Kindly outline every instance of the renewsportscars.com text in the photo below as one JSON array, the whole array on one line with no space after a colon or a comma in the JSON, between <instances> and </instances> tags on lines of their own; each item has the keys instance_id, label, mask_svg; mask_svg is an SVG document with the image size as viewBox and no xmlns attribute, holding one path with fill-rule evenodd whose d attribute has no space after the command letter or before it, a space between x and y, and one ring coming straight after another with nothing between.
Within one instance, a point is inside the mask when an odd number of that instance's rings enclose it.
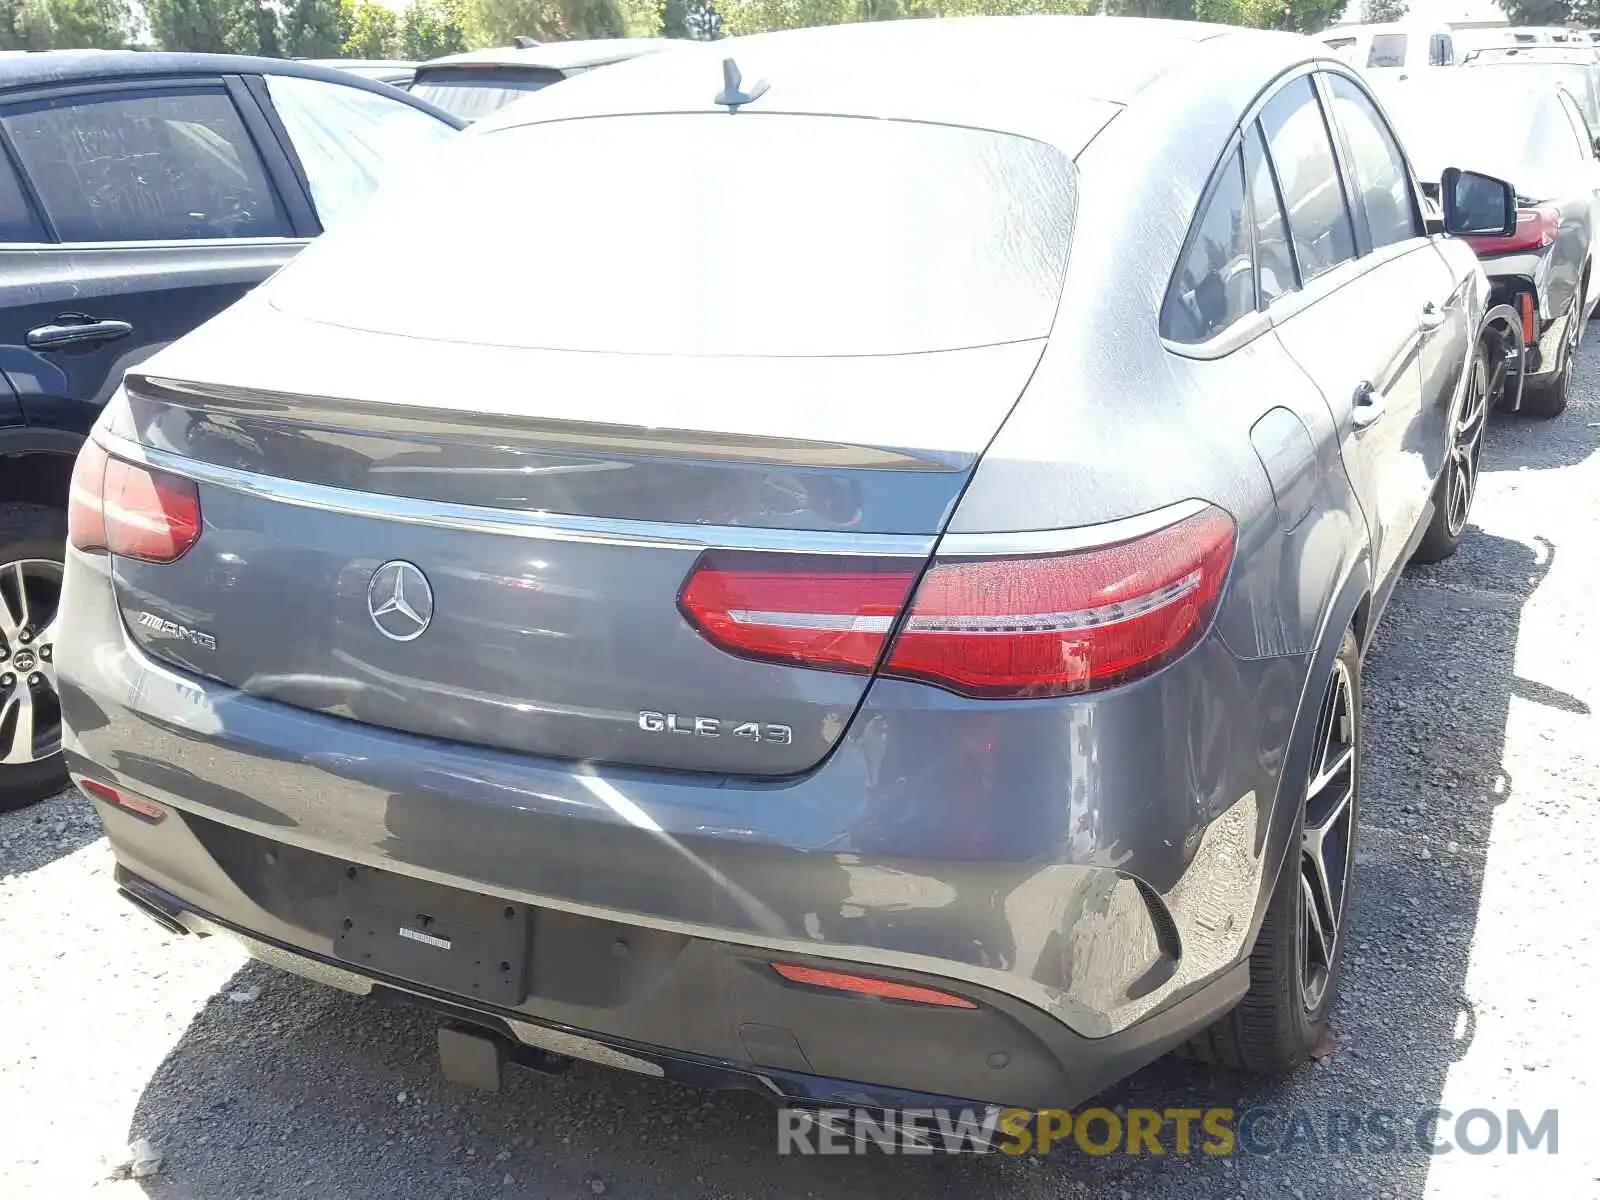
<instances>
[{"instance_id":1,"label":"renewsportscars.com text","mask_svg":"<svg viewBox=\"0 0 1600 1200\"><path fill-rule=\"evenodd\" d=\"M908 1154L957 1153L1132 1155L1372 1156L1405 1155L1559 1153L1559 1110L1423 1109L1408 1112L1386 1109L1361 1109L1183 1108L1113 1110L1095 1107L1081 1111L984 1108L886 1110L839 1108L778 1110L778 1153L791 1155Z\"/></svg>"}]
</instances>

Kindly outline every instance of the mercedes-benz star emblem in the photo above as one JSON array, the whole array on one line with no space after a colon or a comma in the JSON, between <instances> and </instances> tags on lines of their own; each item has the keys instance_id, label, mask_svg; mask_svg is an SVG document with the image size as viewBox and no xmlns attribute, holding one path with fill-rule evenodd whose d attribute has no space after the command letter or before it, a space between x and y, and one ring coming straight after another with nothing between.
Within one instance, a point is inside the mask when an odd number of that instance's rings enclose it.
<instances>
[{"instance_id":1,"label":"mercedes-benz star emblem","mask_svg":"<svg viewBox=\"0 0 1600 1200\"><path fill-rule=\"evenodd\" d=\"M414 640L427 630L433 617L434 597L427 578L417 566L405 560L393 560L380 565L371 577L367 595L369 611L374 624L383 635L393 640L404 642Z\"/></svg>"}]
</instances>

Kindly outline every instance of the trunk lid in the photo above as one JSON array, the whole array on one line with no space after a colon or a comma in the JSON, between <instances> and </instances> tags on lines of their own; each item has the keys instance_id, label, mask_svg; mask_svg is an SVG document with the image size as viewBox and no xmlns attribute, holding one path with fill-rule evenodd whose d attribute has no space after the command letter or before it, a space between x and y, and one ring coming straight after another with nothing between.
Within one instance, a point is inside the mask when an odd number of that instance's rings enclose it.
<instances>
[{"instance_id":1,"label":"trunk lid","mask_svg":"<svg viewBox=\"0 0 1600 1200\"><path fill-rule=\"evenodd\" d=\"M586 419L481 412L465 417L450 406L376 401L386 391L412 396L442 385L418 363L367 361L366 399L349 400L130 376L122 451L201 482L201 540L175 564L116 559L117 593L130 634L148 653L175 666L294 706L410 732L548 757L776 777L814 766L845 731L868 677L743 660L711 645L679 612L678 595L706 547L886 554L924 563L986 442L1026 383L1041 347L1027 343L882 360L698 361L693 372L653 371L658 394L673 381L696 394L764 396L765 434L750 415L738 432L666 429L606 420L633 407L615 377L638 366L588 355L578 367L542 364L529 377L560 381L561 407ZM803 429L838 429L882 396L917 397L929 446L889 446L794 436ZM412 638L407 613L393 611L396 573L406 606L431 620ZM263 362L237 364L234 374L267 380L281 377ZM691 733L697 717L715 720L721 737ZM767 737L725 736L752 723Z\"/></svg>"}]
</instances>

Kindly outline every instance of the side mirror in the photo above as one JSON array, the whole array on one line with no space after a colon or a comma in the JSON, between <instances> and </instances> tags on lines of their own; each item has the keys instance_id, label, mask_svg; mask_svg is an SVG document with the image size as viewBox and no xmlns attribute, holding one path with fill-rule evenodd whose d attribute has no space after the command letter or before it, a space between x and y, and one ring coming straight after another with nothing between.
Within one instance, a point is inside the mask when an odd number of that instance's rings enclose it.
<instances>
[{"instance_id":1,"label":"side mirror","mask_svg":"<svg viewBox=\"0 0 1600 1200\"><path fill-rule=\"evenodd\" d=\"M1440 194L1444 216L1444 231L1451 234L1494 237L1514 234L1517 224L1517 205L1515 189L1508 183L1493 177L1451 167L1443 172Z\"/></svg>"}]
</instances>

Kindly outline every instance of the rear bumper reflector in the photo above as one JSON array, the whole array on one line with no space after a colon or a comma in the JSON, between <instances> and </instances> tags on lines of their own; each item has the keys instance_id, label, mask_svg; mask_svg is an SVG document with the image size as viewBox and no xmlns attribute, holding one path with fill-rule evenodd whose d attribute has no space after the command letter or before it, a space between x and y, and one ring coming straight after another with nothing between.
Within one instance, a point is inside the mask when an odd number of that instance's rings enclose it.
<instances>
[{"instance_id":1,"label":"rear bumper reflector","mask_svg":"<svg viewBox=\"0 0 1600 1200\"><path fill-rule=\"evenodd\" d=\"M167 814L167 810L155 803L119 790L108 785L90 779L79 779L77 783L79 788L90 797L108 803L152 824L161 822Z\"/></svg>"},{"instance_id":2,"label":"rear bumper reflector","mask_svg":"<svg viewBox=\"0 0 1600 1200\"><path fill-rule=\"evenodd\" d=\"M936 1006L970 1009L976 1009L977 1005L972 1001L935 989L788 963L773 963L773 968L781 977L794 982L825 989Z\"/></svg>"}]
</instances>

